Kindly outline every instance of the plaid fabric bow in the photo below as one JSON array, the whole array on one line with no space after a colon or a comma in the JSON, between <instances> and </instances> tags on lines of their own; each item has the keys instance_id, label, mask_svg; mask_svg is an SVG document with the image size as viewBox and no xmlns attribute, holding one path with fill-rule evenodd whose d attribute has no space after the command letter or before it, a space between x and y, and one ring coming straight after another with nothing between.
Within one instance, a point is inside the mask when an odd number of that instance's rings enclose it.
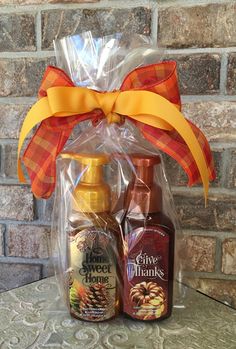
<instances>
[{"instance_id":1,"label":"plaid fabric bow","mask_svg":"<svg viewBox=\"0 0 236 349\"><path fill-rule=\"evenodd\" d=\"M94 124L98 120L105 117L103 111L97 109L88 113L62 117L58 117L54 116L42 121L28 145L22 158L31 181L32 191L36 197L45 198L49 198L54 191L56 178L56 159L58 155L62 150L76 124L85 120L91 120ZM180 110L181 106L180 98L177 79L176 62L170 61L143 67L134 70L126 77L121 87L121 91L150 91L163 97L173 104ZM189 180L188 185L192 185L201 181L201 178L198 167L186 143L176 130L162 130L133 119L128 117L140 130L144 137L158 148L172 157L180 164L187 174ZM46 70L39 91L39 98L46 97L48 88L61 86L68 87L74 87L73 83L66 73L58 68L50 66ZM211 151L208 143L204 135L195 125L188 121L203 151L208 170L209 180L215 179L215 171Z\"/></svg>"}]
</instances>

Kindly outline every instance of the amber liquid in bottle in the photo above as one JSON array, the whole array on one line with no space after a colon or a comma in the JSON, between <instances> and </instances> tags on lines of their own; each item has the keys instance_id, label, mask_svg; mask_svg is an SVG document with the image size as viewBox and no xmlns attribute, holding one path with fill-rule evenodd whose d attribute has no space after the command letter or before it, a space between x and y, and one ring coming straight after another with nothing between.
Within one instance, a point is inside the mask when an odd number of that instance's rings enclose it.
<instances>
[{"instance_id":1,"label":"amber liquid in bottle","mask_svg":"<svg viewBox=\"0 0 236 349\"><path fill-rule=\"evenodd\" d=\"M115 317L119 312L121 306L120 301L121 274L118 256L121 252L121 236L118 224L110 213L110 202L111 194L109 185L104 182L102 165L108 163L109 159L106 155L100 154L95 155L87 154L77 154L73 156L82 164L82 176L73 194L73 199L72 212L69 219L70 223L70 229L68 247L68 256L70 268L69 295L69 301L70 311L72 316L86 321L104 321Z\"/></svg>"},{"instance_id":2,"label":"amber liquid in bottle","mask_svg":"<svg viewBox=\"0 0 236 349\"><path fill-rule=\"evenodd\" d=\"M134 319L146 321L157 320L161 320L169 317L172 311L173 293L174 246L174 238L175 234L174 227L170 219L162 213L162 192L161 187L154 183L154 166L160 163L160 158L157 156L151 156L132 154L131 159L136 169L136 173L128 188L125 201L126 215L122 224L125 238L125 243L126 247L124 261L125 259L124 272L124 313Z\"/></svg>"}]
</instances>

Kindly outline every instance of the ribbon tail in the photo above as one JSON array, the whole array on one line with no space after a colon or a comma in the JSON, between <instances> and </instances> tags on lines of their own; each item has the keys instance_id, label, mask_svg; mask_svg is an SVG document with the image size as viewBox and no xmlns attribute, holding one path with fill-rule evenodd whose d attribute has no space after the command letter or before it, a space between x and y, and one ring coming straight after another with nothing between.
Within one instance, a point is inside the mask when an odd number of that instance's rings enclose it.
<instances>
[{"instance_id":1,"label":"ribbon tail","mask_svg":"<svg viewBox=\"0 0 236 349\"><path fill-rule=\"evenodd\" d=\"M136 126L138 127L145 138L156 147L170 156L175 160L176 160L186 173L188 177L188 185L191 186L197 183L201 182L201 177L198 168L192 155L189 151L188 147L184 141L176 131L167 132L163 130L154 128L140 123L138 125L136 122ZM196 137L204 150L204 154L208 169L209 180L214 180L216 176L213 159L209 145L205 137L201 131L193 124L189 122L192 129Z\"/></svg>"},{"instance_id":2,"label":"ribbon tail","mask_svg":"<svg viewBox=\"0 0 236 349\"><path fill-rule=\"evenodd\" d=\"M35 196L39 198L44 198L46 199L50 197L54 191L56 179L56 159L59 153L61 152L70 136L73 129L78 123L87 120L94 119L98 116L96 112L92 113L63 117L52 117L42 121L28 145L23 155L22 160L26 168L30 178L32 191ZM23 130L25 132L33 126L31 121ZM20 159L18 158L19 164L18 170L22 171ZM21 171L17 173L21 176Z\"/></svg>"},{"instance_id":3,"label":"ribbon tail","mask_svg":"<svg viewBox=\"0 0 236 349\"><path fill-rule=\"evenodd\" d=\"M51 111L48 102L47 98L46 97L41 99L35 104L34 104L28 113L24 121L21 129L20 134L18 145L18 160L17 158L18 169L17 167L19 181L23 183L26 183L25 177L23 171L21 164L20 155L23 144L30 132L35 126L44 120L51 116Z\"/></svg>"},{"instance_id":4,"label":"ribbon tail","mask_svg":"<svg viewBox=\"0 0 236 349\"><path fill-rule=\"evenodd\" d=\"M204 188L205 204L207 201L209 185L208 167L201 147L190 125L183 115L174 105L164 98L151 92L145 91L125 91L118 97L114 111L121 114L129 115L129 118L153 127L160 127L160 123L163 119L164 123L162 129L166 130L165 123L169 124L171 127L167 130L175 129L183 139L192 155L199 171Z\"/></svg>"},{"instance_id":5,"label":"ribbon tail","mask_svg":"<svg viewBox=\"0 0 236 349\"><path fill-rule=\"evenodd\" d=\"M214 160L212 154L208 141L202 131L194 124L190 121L186 119L187 120L201 147L202 151L204 155L207 166L209 179L210 181L214 181L216 178L216 173L214 164ZM199 177L198 180L195 181L191 184L194 184L201 181L201 178L199 173Z\"/></svg>"},{"instance_id":6,"label":"ribbon tail","mask_svg":"<svg viewBox=\"0 0 236 349\"><path fill-rule=\"evenodd\" d=\"M50 197L53 192L55 188L56 168L56 158L58 154L63 148L71 133L72 128L68 128L64 131L58 130L50 131L46 126L44 121L37 130L34 136L27 147L22 158L27 171L30 178L32 191L36 197L46 199ZM32 154L40 154L39 157L32 157Z\"/></svg>"},{"instance_id":7,"label":"ribbon tail","mask_svg":"<svg viewBox=\"0 0 236 349\"><path fill-rule=\"evenodd\" d=\"M24 141L31 130L38 124L49 117L52 116L47 99L47 89L51 87L59 86L63 85L64 86L74 86L72 81L64 71L56 67L48 66L43 76L41 84L38 95L40 99L31 109L23 123L22 128L20 133L20 137L18 147L18 153L17 168L19 181L26 184L26 180L23 171L20 158L20 154Z\"/></svg>"}]
</instances>

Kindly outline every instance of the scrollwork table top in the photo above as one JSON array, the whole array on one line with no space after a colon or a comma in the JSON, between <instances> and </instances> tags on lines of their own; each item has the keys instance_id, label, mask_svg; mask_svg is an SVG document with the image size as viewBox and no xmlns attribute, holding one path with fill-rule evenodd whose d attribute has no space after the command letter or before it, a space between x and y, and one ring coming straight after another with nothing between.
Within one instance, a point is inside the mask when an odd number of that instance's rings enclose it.
<instances>
[{"instance_id":1,"label":"scrollwork table top","mask_svg":"<svg viewBox=\"0 0 236 349\"><path fill-rule=\"evenodd\" d=\"M145 323L129 320L122 317L109 322L97 324L72 320L62 307L54 278L49 278L17 289L0 294L0 349L69 349L181 349L236 349L236 311L205 296L193 290L188 290L184 308L180 303L174 310L171 318L162 322Z\"/></svg>"}]
</instances>

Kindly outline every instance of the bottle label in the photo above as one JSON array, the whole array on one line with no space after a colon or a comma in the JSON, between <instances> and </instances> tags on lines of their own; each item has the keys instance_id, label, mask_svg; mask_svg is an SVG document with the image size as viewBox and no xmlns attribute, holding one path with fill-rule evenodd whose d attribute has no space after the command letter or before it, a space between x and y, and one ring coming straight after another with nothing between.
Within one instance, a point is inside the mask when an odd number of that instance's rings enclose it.
<instances>
[{"instance_id":1,"label":"bottle label","mask_svg":"<svg viewBox=\"0 0 236 349\"><path fill-rule=\"evenodd\" d=\"M169 255L169 235L159 227L154 226L152 227L138 228L127 235L126 240L128 247L128 256L126 259L126 270L124 284L124 311L132 317L142 320L154 320L166 315L168 311L168 301Z\"/></svg>"},{"instance_id":2,"label":"bottle label","mask_svg":"<svg viewBox=\"0 0 236 349\"><path fill-rule=\"evenodd\" d=\"M69 240L70 272L70 303L71 311L75 316L85 320L96 321L102 321L110 318L115 315L116 292L116 266L110 233L101 229L89 228L78 232L75 236L70 236Z\"/></svg>"}]
</instances>

